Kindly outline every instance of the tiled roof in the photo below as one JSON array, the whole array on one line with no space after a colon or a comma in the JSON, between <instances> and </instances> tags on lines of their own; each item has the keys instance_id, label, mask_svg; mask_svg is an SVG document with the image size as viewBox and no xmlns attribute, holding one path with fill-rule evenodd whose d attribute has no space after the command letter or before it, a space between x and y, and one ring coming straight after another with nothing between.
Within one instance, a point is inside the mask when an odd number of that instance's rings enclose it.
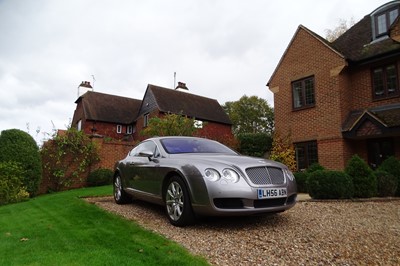
<instances>
[{"instance_id":1,"label":"tiled roof","mask_svg":"<svg viewBox=\"0 0 400 266\"><path fill-rule=\"evenodd\" d=\"M400 44L388 37L373 41L372 29L371 24L371 16L367 15L337 39L333 42L331 44L332 47L344 55L350 61L356 62L373 58L373 57L378 56L397 51L400 51Z\"/></svg>"},{"instance_id":2,"label":"tiled roof","mask_svg":"<svg viewBox=\"0 0 400 266\"><path fill-rule=\"evenodd\" d=\"M383 126L387 128L400 127L400 104L392 104L378 107L370 108L363 110L355 110L349 113L347 118L342 127L343 132L351 131L358 123L363 117L368 116L372 119L378 122Z\"/></svg>"},{"instance_id":3,"label":"tiled roof","mask_svg":"<svg viewBox=\"0 0 400 266\"><path fill-rule=\"evenodd\" d=\"M76 103L82 102L86 119L90 120L115 123L128 124L133 123L136 118L139 109L141 104L141 100L118 96L101 93L97 92L89 91L77 99Z\"/></svg>"},{"instance_id":4,"label":"tiled roof","mask_svg":"<svg viewBox=\"0 0 400 266\"><path fill-rule=\"evenodd\" d=\"M179 114L181 113L189 117L193 117L200 120L217 122L230 125L232 124L229 118L217 100L196 95L186 92L179 91L149 84L148 88L153 94L158 107L161 112Z\"/></svg>"}]
</instances>

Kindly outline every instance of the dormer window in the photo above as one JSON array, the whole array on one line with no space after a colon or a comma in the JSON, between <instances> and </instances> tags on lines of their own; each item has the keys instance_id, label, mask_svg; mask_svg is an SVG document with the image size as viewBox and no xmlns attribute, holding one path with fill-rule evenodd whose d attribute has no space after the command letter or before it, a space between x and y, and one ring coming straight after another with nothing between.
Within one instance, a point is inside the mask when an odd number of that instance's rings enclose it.
<instances>
[{"instance_id":1,"label":"dormer window","mask_svg":"<svg viewBox=\"0 0 400 266\"><path fill-rule=\"evenodd\" d=\"M398 3L393 3L391 4L383 7L379 9L375 12L371 14L372 18L372 23L374 40L381 37L387 35L390 27L399 15L399 7Z\"/></svg>"}]
</instances>

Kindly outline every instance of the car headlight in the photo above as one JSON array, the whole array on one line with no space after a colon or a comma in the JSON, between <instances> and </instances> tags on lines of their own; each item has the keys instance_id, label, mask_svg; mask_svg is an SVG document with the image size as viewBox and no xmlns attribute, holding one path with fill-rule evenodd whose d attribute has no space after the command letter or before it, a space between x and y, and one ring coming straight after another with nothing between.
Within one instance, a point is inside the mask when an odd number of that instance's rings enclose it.
<instances>
[{"instance_id":1,"label":"car headlight","mask_svg":"<svg viewBox=\"0 0 400 266\"><path fill-rule=\"evenodd\" d=\"M208 168L206 169L205 170L205 175L207 179L214 182L219 180L220 179L220 175L218 171L214 169Z\"/></svg>"},{"instance_id":2,"label":"car headlight","mask_svg":"<svg viewBox=\"0 0 400 266\"><path fill-rule=\"evenodd\" d=\"M229 182L235 183L239 181L239 174L233 170L227 168L223 170L222 173L223 178L227 180Z\"/></svg>"},{"instance_id":3,"label":"car headlight","mask_svg":"<svg viewBox=\"0 0 400 266\"><path fill-rule=\"evenodd\" d=\"M295 178L293 174L290 170L286 169L285 171L284 169L286 176L290 179L288 180L293 181Z\"/></svg>"}]
</instances>

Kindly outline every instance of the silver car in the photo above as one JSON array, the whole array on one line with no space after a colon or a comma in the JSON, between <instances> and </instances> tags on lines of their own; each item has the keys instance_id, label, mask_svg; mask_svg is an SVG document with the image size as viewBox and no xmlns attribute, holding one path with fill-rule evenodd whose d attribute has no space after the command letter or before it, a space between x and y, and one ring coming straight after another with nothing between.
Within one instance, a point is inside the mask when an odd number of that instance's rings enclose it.
<instances>
[{"instance_id":1,"label":"silver car","mask_svg":"<svg viewBox=\"0 0 400 266\"><path fill-rule=\"evenodd\" d=\"M116 164L113 184L115 203L120 204L127 203L133 198L164 205L169 221L176 226L183 226L193 223L196 215L214 216L241 215L246 215L270 212L275 213L284 211L294 206L296 202L297 192L296 183L292 172L284 165L274 161L253 157L243 156L218 142L209 139L190 137L154 137L140 143L130 151L126 158Z\"/></svg>"}]
</instances>

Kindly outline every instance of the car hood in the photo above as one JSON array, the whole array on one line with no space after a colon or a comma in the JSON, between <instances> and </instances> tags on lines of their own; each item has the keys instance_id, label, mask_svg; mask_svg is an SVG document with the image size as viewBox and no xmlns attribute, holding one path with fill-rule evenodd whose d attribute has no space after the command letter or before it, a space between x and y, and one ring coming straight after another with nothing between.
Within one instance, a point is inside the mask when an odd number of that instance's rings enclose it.
<instances>
[{"instance_id":1,"label":"car hood","mask_svg":"<svg viewBox=\"0 0 400 266\"><path fill-rule=\"evenodd\" d=\"M273 166L283 168L287 168L286 166L278 162L261 158L246 156L237 155L215 154L176 154L171 156L171 158L180 159L178 160L186 161L191 164L202 163L210 166L214 165L221 164L228 166L235 166L243 169L251 167L268 166Z\"/></svg>"}]
</instances>

